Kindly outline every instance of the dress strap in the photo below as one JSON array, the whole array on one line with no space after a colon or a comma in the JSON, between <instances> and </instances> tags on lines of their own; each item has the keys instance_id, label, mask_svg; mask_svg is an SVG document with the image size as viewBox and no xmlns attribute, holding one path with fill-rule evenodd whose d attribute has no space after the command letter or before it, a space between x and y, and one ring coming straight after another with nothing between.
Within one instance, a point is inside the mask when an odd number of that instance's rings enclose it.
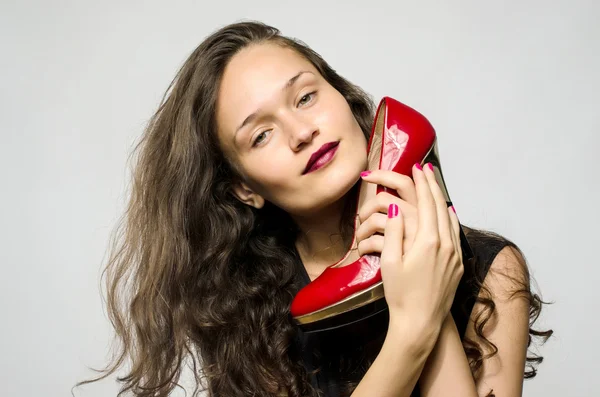
<instances>
[{"instance_id":1,"label":"dress strap","mask_svg":"<svg viewBox=\"0 0 600 397\"><path fill-rule=\"evenodd\" d=\"M477 247L473 250L474 254L474 259L479 267L475 268L474 262L470 261L465 264L464 273L462 278L458 285L451 311L462 340L465 336L467 325L480 291L480 285L485 278L496 256L503 248L509 244L507 241L493 240L486 240L484 248Z\"/></svg>"}]
</instances>

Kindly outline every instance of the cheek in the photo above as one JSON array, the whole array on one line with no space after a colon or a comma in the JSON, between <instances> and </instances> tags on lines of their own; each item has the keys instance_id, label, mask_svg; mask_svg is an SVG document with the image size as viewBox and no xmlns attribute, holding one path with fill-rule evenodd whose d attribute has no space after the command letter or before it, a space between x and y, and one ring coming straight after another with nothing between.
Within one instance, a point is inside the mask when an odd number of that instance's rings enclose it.
<instances>
[{"instance_id":1,"label":"cheek","mask_svg":"<svg viewBox=\"0 0 600 397\"><path fill-rule=\"evenodd\" d=\"M321 128L326 128L339 134L346 135L352 133L352 129L357 127L357 124L351 111L345 100L341 95L331 102L333 106L330 106L324 111L319 112L316 117L316 121Z\"/></svg>"},{"instance_id":2,"label":"cheek","mask_svg":"<svg viewBox=\"0 0 600 397\"><path fill-rule=\"evenodd\" d=\"M243 165L247 175L255 186L255 190L266 196L271 196L278 191L288 190L292 179L289 175L293 174L293 170L290 170L290 165L285 165L286 161L278 156L273 154L265 155L258 154Z\"/></svg>"}]
</instances>

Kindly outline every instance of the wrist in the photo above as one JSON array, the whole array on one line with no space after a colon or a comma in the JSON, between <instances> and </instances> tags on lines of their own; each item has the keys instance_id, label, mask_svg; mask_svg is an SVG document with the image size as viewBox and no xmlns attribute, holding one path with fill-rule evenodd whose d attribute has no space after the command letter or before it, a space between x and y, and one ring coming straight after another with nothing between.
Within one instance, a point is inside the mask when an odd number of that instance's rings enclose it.
<instances>
[{"instance_id":1,"label":"wrist","mask_svg":"<svg viewBox=\"0 0 600 397\"><path fill-rule=\"evenodd\" d=\"M390 317L388 331L388 335L392 334L394 338L400 338L408 343L409 349L416 355L423 355L428 356L433 349L437 341L443 325L440 322L429 319L396 315L390 313Z\"/></svg>"}]
</instances>

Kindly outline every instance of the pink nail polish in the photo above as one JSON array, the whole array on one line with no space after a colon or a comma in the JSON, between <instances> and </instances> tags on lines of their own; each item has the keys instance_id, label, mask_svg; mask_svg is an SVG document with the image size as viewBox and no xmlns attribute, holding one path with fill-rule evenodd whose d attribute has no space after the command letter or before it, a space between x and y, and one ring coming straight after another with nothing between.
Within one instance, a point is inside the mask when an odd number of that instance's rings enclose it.
<instances>
[{"instance_id":1,"label":"pink nail polish","mask_svg":"<svg viewBox=\"0 0 600 397\"><path fill-rule=\"evenodd\" d=\"M398 206L395 204L393 203L389 205L388 210L388 218L393 218L397 216L398 214Z\"/></svg>"},{"instance_id":2,"label":"pink nail polish","mask_svg":"<svg viewBox=\"0 0 600 397\"><path fill-rule=\"evenodd\" d=\"M433 165L430 163L428 163L428 165L431 171L434 171Z\"/></svg>"},{"instance_id":3,"label":"pink nail polish","mask_svg":"<svg viewBox=\"0 0 600 397\"><path fill-rule=\"evenodd\" d=\"M416 168L417 168L422 171L422 168L419 163L415 163Z\"/></svg>"},{"instance_id":4,"label":"pink nail polish","mask_svg":"<svg viewBox=\"0 0 600 397\"><path fill-rule=\"evenodd\" d=\"M370 171L365 171L361 172L360 176L363 177L369 176L368 175L372 172Z\"/></svg>"}]
</instances>

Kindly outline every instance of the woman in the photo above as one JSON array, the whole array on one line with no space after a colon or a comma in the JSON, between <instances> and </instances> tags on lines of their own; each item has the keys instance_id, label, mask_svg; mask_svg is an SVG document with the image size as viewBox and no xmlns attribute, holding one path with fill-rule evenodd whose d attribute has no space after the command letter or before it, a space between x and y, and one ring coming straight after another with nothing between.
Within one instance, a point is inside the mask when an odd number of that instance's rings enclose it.
<instances>
[{"instance_id":1,"label":"woman","mask_svg":"<svg viewBox=\"0 0 600 397\"><path fill-rule=\"evenodd\" d=\"M357 185L366 166L366 149L375 107L363 90L348 82L304 44L279 35L278 30L260 23L246 22L225 26L202 42L181 68L137 148L137 160L130 201L120 241L112 253L107 268L109 315L123 346L101 379L116 371L128 359L131 364L121 389L142 396L166 396L177 384L185 361L189 359L197 384L204 383L212 396L317 396L320 390L327 395L378 396L407 395L520 395L523 378L534 376L539 357L525 357L532 336L550 337L552 331L540 332L530 329L541 309L542 300L531 292L526 260L516 245L499 235L464 227L476 258L470 265L464 264L458 247L458 217L447 207L430 169L414 167L412 178L379 169L361 180L397 189L400 198L381 193L360 208L359 251L381 253L385 296L389 309L370 321L319 335L304 335L293 323L288 309L296 292L344 254L352 238ZM334 159L316 172L303 174L307 160L320 146L337 139L340 143ZM471 295L456 292L460 282ZM434 235L438 244L428 245Z\"/></svg>"}]
</instances>

